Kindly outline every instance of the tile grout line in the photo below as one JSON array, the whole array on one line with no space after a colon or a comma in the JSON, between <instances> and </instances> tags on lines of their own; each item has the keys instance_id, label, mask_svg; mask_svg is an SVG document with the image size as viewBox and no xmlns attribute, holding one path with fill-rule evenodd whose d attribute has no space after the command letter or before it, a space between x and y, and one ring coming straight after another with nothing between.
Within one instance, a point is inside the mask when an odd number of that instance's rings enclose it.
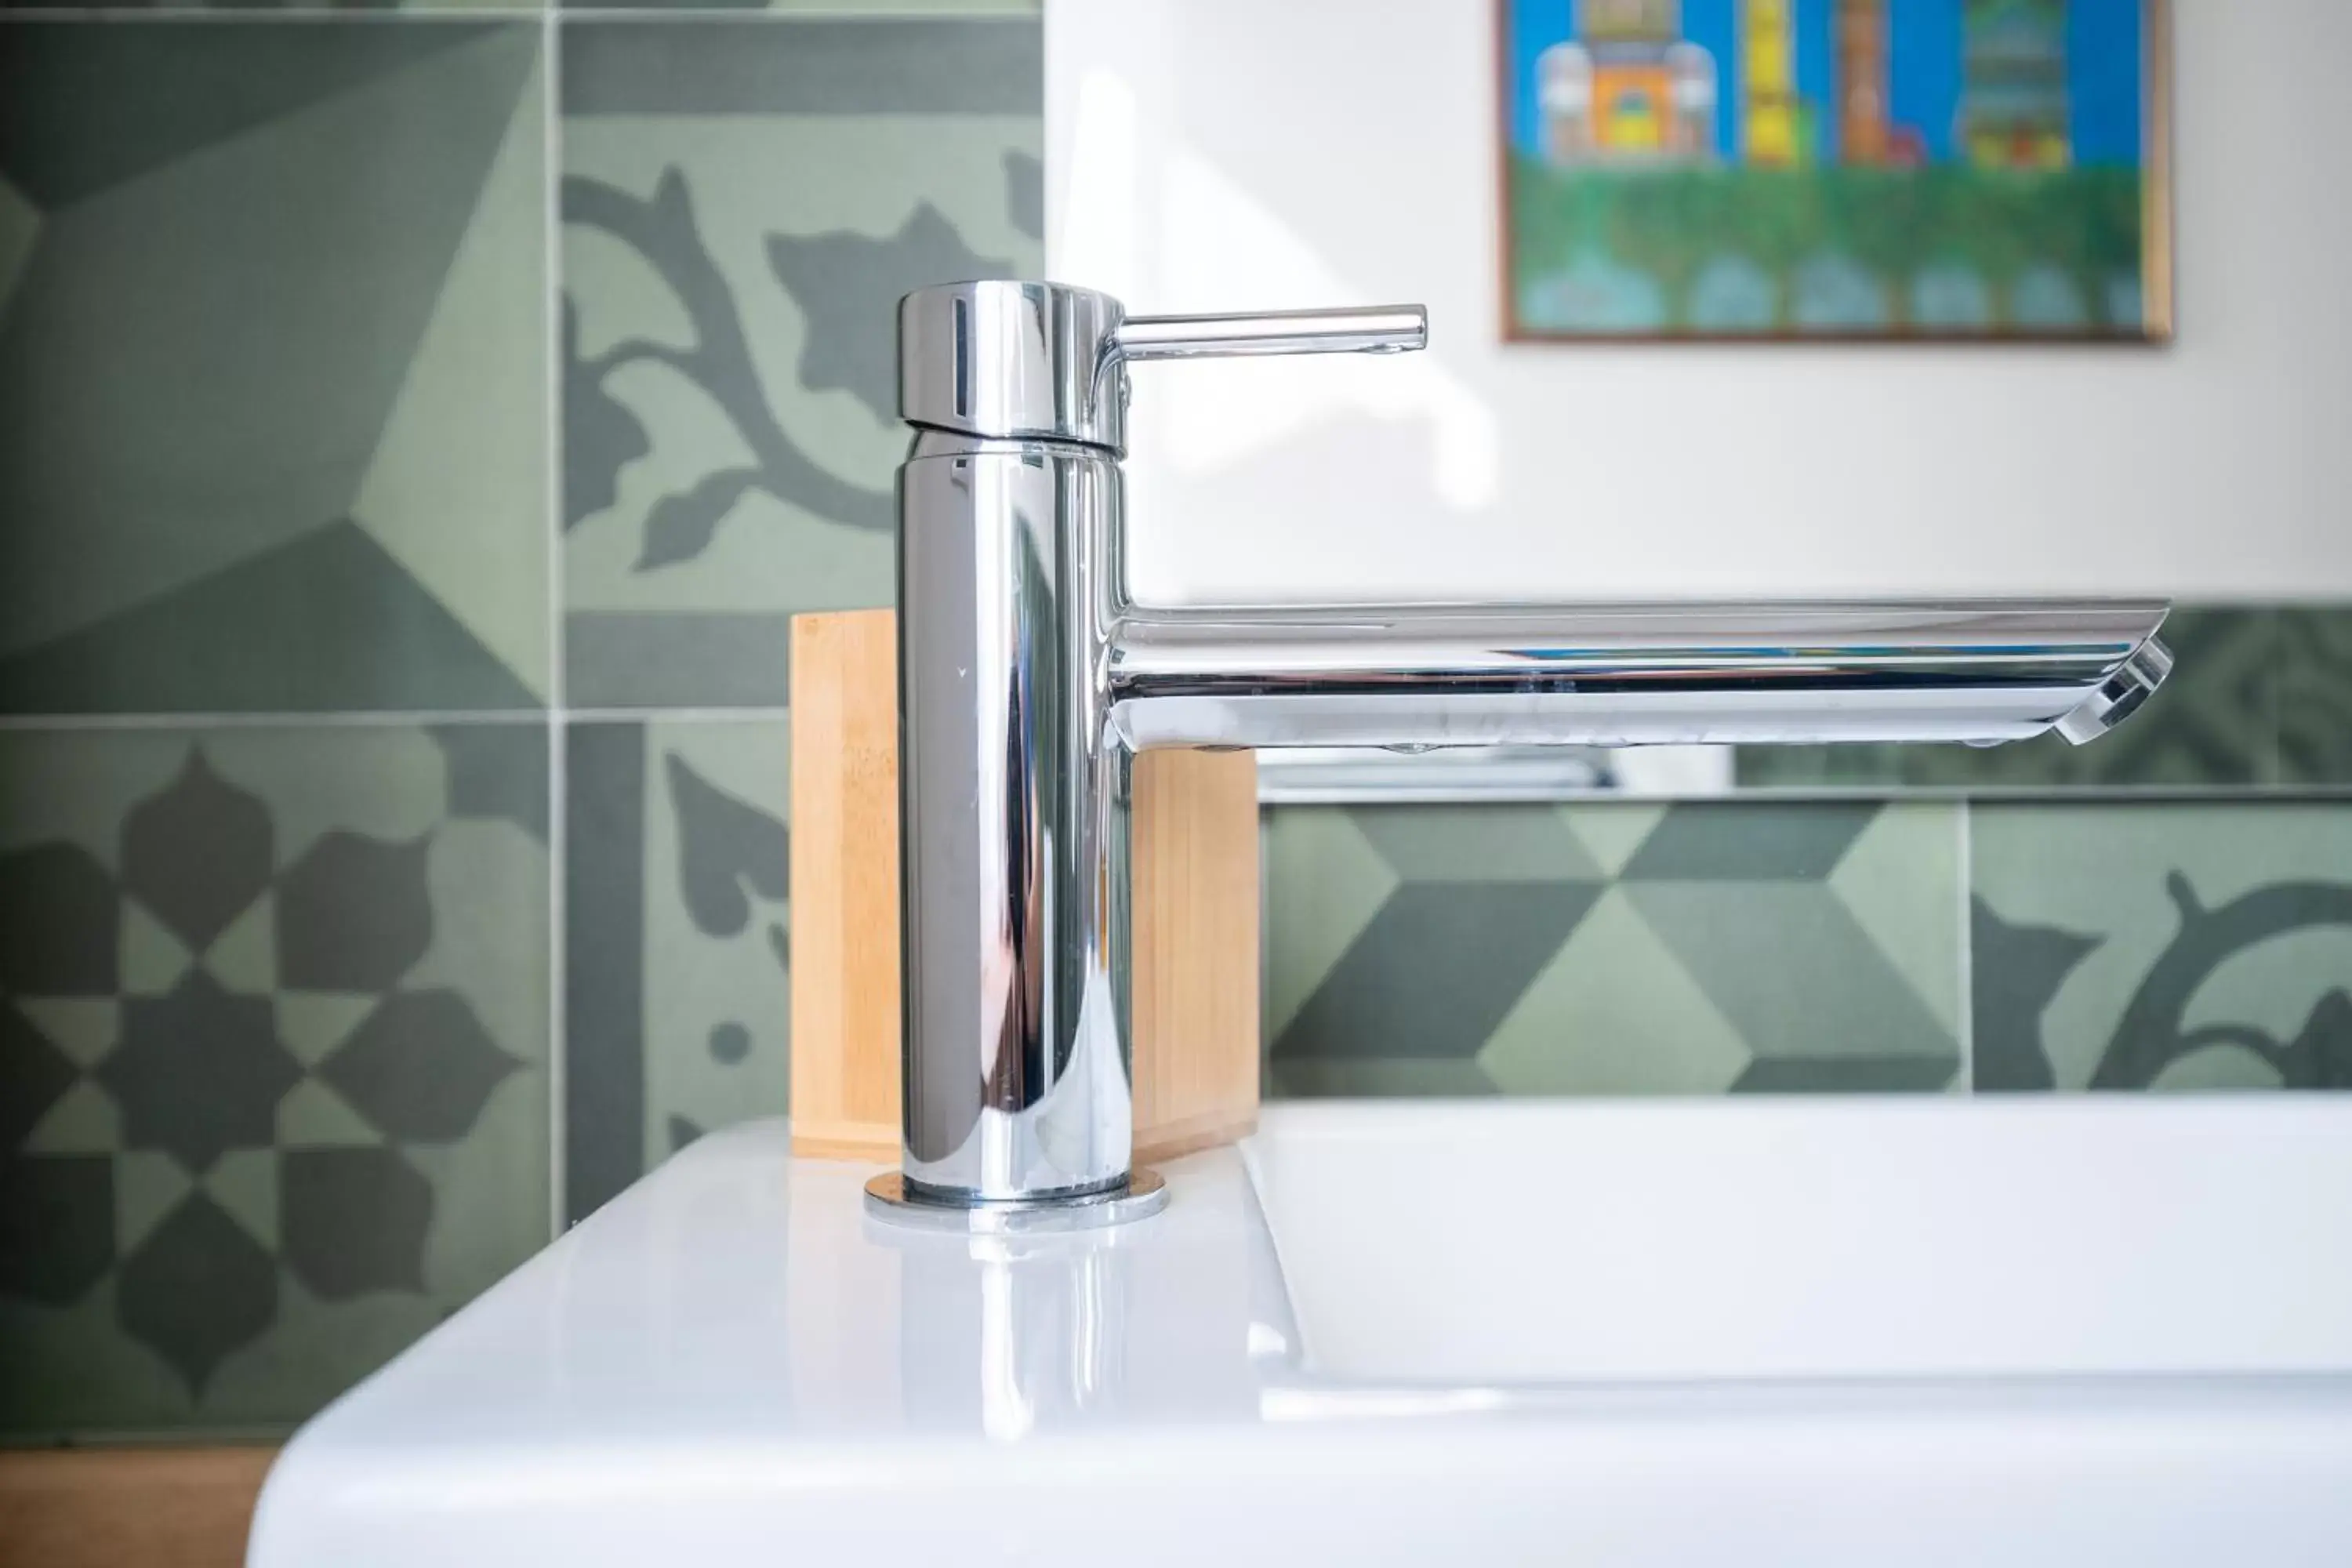
<instances>
[{"instance_id":1,"label":"tile grout line","mask_svg":"<svg viewBox=\"0 0 2352 1568\"><path fill-rule=\"evenodd\" d=\"M462 725L540 724L548 721L549 708L444 710L440 709L131 712L113 713L45 713L0 715L0 731L73 731L338 727L446 727Z\"/></svg>"},{"instance_id":2,"label":"tile grout line","mask_svg":"<svg viewBox=\"0 0 2352 1568\"><path fill-rule=\"evenodd\" d=\"M1974 963L1972 908L1973 861L1972 803L1964 797L1958 802L1956 816L1956 834L1958 860L1956 881L1958 905L1958 963L1959 987L1958 1003L1964 1093L1974 1095L1977 1086L1973 999Z\"/></svg>"},{"instance_id":3,"label":"tile grout line","mask_svg":"<svg viewBox=\"0 0 2352 1568\"><path fill-rule=\"evenodd\" d=\"M541 16L542 320L545 381L546 580L549 715L548 730L549 907L546 1109L548 1131L548 1233L551 1239L563 1234L569 1157L568 1134L568 729L562 711L567 693L562 589L563 447L561 218L561 40L558 12L551 5Z\"/></svg>"},{"instance_id":4,"label":"tile grout line","mask_svg":"<svg viewBox=\"0 0 2352 1568\"><path fill-rule=\"evenodd\" d=\"M552 700L547 706L524 709L417 709L221 711L171 711L0 714L0 731L89 730L148 730L330 727L441 727L463 725L541 724L551 721L560 710L566 721L635 723L655 717L696 723L774 723L790 716L784 705L703 708L656 705L634 708L567 708ZM560 600L560 586L551 587L551 597ZM561 647L551 630L551 642Z\"/></svg>"}]
</instances>

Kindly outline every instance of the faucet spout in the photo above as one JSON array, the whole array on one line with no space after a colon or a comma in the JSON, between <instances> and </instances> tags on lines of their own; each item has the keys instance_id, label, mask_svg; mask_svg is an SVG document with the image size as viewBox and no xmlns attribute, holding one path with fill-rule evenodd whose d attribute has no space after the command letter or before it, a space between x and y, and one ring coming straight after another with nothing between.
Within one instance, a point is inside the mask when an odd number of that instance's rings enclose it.
<instances>
[{"instance_id":1,"label":"faucet spout","mask_svg":"<svg viewBox=\"0 0 2352 1568\"><path fill-rule=\"evenodd\" d=\"M1487 605L1123 610L1111 625L1109 691L1116 733L1129 746L1333 747L1953 741L1987 743L2029 737L2057 725L2079 740L2094 734L2084 704L2118 718L2161 679L2170 658L2151 637L2166 613L2160 602L1959 602L1864 604Z\"/></svg>"},{"instance_id":2,"label":"faucet spout","mask_svg":"<svg viewBox=\"0 0 2352 1568\"><path fill-rule=\"evenodd\" d=\"M1427 330L1418 307L1253 316L1137 318L1105 295L1044 283L979 282L917 291L900 303L900 411L917 434L898 482L904 1137L902 1171L869 1188L876 1214L896 1220L995 1230L1102 1223L1147 1212L1166 1194L1130 1165L1129 810L1131 756L1156 746L1393 746L1919 740L1995 742L2056 729L2079 743L2123 720L2170 668L2155 634L2166 606L2154 601L1153 607L1131 600L1121 570L1128 364L1200 355L1419 348Z\"/></svg>"}]
</instances>

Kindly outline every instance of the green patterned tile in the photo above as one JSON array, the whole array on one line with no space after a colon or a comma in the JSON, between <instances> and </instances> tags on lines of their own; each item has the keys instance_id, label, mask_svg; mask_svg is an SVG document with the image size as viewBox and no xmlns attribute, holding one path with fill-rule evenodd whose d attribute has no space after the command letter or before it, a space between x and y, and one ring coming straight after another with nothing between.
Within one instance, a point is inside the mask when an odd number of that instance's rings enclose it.
<instances>
[{"instance_id":1,"label":"green patterned tile","mask_svg":"<svg viewBox=\"0 0 2352 1568\"><path fill-rule=\"evenodd\" d=\"M1354 813L1339 806L1297 806L1264 813L1265 919L1269 940L1264 1005L1266 1038L1278 1037L1360 935L1399 884L1399 877L1358 826Z\"/></svg>"},{"instance_id":2,"label":"green patterned tile","mask_svg":"<svg viewBox=\"0 0 2352 1568\"><path fill-rule=\"evenodd\" d=\"M788 1110L789 1068L788 805L788 731L782 724L717 724L656 720L647 727L649 759L656 759L655 810L646 824L646 1105L645 1129L649 1147L665 1155L691 1137L749 1118L781 1115Z\"/></svg>"},{"instance_id":3,"label":"green patterned tile","mask_svg":"<svg viewBox=\"0 0 2352 1568\"><path fill-rule=\"evenodd\" d=\"M1741 1090L1900 1090L1949 1088L1960 1075L1960 892L1958 808L1938 804L1728 802L1673 805L1433 805L1276 808L1269 812L1268 1081L1273 1093L1684 1093Z\"/></svg>"},{"instance_id":4,"label":"green patterned tile","mask_svg":"<svg viewBox=\"0 0 2352 1568\"><path fill-rule=\"evenodd\" d=\"M535 722L432 731L403 725L226 731L10 731L0 745L0 1436L35 1440L164 1429L277 1430L304 1418L528 1256L548 1237L546 727Z\"/></svg>"},{"instance_id":5,"label":"green patterned tile","mask_svg":"<svg viewBox=\"0 0 2352 1568\"><path fill-rule=\"evenodd\" d=\"M578 1220L687 1142L737 1120L785 1113L789 1090L788 733L782 723L653 721L572 725L568 748L567 1214Z\"/></svg>"},{"instance_id":6,"label":"green patterned tile","mask_svg":"<svg viewBox=\"0 0 2352 1568\"><path fill-rule=\"evenodd\" d=\"M1959 863L1956 808L1938 805L1732 803L1676 805L1629 865L1622 884L1634 906L1745 1041L1750 1059L1733 1087L1754 1090L1902 1090L1949 1088L1958 1077Z\"/></svg>"},{"instance_id":7,"label":"green patterned tile","mask_svg":"<svg viewBox=\"0 0 2352 1568\"><path fill-rule=\"evenodd\" d=\"M1979 1089L2352 1087L2352 804L2305 802L1983 805L1972 813L1972 1002L1976 1081Z\"/></svg>"},{"instance_id":8,"label":"green patterned tile","mask_svg":"<svg viewBox=\"0 0 2352 1568\"><path fill-rule=\"evenodd\" d=\"M1403 808L1369 807L1354 811L1351 819L1402 881L1462 883L1592 882L1603 879L1598 861L1559 813L1542 805L1430 804Z\"/></svg>"},{"instance_id":9,"label":"green patterned tile","mask_svg":"<svg viewBox=\"0 0 2352 1568\"><path fill-rule=\"evenodd\" d=\"M2303 606L2280 609L2275 704L2279 734L2280 782L2292 785L2352 784L2352 610L2330 606Z\"/></svg>"},{"instance_id":10,"label":"green patterned tile","mask_svg":"<svg viewBox=\"0 0 2352 1568\"><path fill-rule=\"evenodd\" d=\"M892 595L893 476L906 442L895 408L895 301L912 287L956 279L1034 273L1042 267L1041 31L1034 19L790 19L753 27L722 20L578 22L564 29L564 575L569 694L587 706L767 705L785 700L788 617L796 611L886 605Z\"/></svg>"},{"instance_id":11,"label":"green patterned tile","mask_svg":"<svg viewBox=\"0 0 2352 1568\"><path fill-rule=\"evenodd\" d=\"M1588 911L1601 889L1595 883L1509 881L1412 882L1397 888L1272 1044L1276 1066L1302 1058L1468 1060L1478 1054L1498 1024Z\"/></svg>"},{"instance_id":12,"label":"green patterned tile","mask_svg":"<svg viewBox=\"0 0 2352 1568\"><path fill-rule=\"evenodd\" d=\"M343 26L300 22L25 22L0 33L0 710L21 713L537 708L548 690L544 142L540 27L528 22Z\"/></svg>"},{"instance_id":13,"label":"green patterned tile","mask_svg":"<svg viewBox=\"0 0 2352 1568\"><path fill-rule=\"evenodd\" d=\"M1475 1059L1309 1058L1269 1062L1266 1090L1272 1097L1288 1099L1362 1099L1473 1098L1495 1095L1498 1088Z\"/></svg>"},{"instance_id":14,"label":"green patterned tile","mask_svg":"<svg viewBox=\"0 0 2352 1568\"><path fill-rule=\"evenodd\" d=\"M424 15L502 12L530 13L545 8L540 0L300 0L293 5L283 0L0 0L0 16L10 11L137 14L182 13L264 13L291 9L358 15L398 10Z\"/></svg>"},{"instance_id":15,"label":"green patterned tile","mask_svg":"<svg viewBox=\"0 0 2352 1568\"><path fill-rule=\"evenodd\" d=\"M2272 782L2276 776L2275 685L2279 678L2279 623L2273 611L2252 608L2175 609L2160 636L2177 658L2173 675L2129 721L2087 745L2076 747L2053 733L1988 749L1961 745L1742 746L1737 754L1738 782L1750 787L2110 788L2140 785L2242 785Z\"/></svg>"},{"instance_id":16,"label":"green patterned tile","mask_svg":"<svg viewBox=\"0 0 2352 1568\"><path fill-rule=\"evenodd\" d=\"M1580 926L1488 1037L1476 1059L1505 1092L1535 1095L1714 1094L1728 1091L1750 1065L1748 1044L1620 887L1604 891Z\"/></svg>"}]
</instances>

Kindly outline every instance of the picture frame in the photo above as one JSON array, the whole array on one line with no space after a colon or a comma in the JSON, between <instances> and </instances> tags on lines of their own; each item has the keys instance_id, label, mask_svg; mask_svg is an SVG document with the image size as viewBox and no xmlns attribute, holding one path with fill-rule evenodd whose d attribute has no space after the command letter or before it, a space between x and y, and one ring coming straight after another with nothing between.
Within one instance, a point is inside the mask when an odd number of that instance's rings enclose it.
<instances>
[{"instance_id":1,"label":"picture frame","mask_svg":"<svg viewBox=\"0 0 2352 1568\"><path fill-rule=\"evenodd\" d=\"M1499 310L1505 342L1870 342L2162 343L2173 334L2169 0L1494 0Z\"/></svg>"}]
</instances>

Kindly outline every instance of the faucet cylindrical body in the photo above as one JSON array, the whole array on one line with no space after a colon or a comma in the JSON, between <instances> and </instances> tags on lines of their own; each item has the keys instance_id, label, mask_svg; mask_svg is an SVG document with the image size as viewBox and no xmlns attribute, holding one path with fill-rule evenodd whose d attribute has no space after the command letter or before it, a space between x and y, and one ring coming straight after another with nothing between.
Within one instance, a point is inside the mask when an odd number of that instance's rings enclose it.
<instances>
[{"instance_id":1,"label":"faucet cylindrical body","mask_svg":"<svg viewBox=\"0 0 2352 1568\"><path fill-rule=\"evenodd\" d=\"M1108 741L1105 614L1109 595L1101 542L1119 503L1119 470L1110 452L1076 443L999 440L927 431L900 472L899 566L905 1175L910 1193L948 1205L1084 1194L1122 1184L1129 1167L1131 1118L1127 1057L1128 750Z\"/></svg>"}]
</instances>

